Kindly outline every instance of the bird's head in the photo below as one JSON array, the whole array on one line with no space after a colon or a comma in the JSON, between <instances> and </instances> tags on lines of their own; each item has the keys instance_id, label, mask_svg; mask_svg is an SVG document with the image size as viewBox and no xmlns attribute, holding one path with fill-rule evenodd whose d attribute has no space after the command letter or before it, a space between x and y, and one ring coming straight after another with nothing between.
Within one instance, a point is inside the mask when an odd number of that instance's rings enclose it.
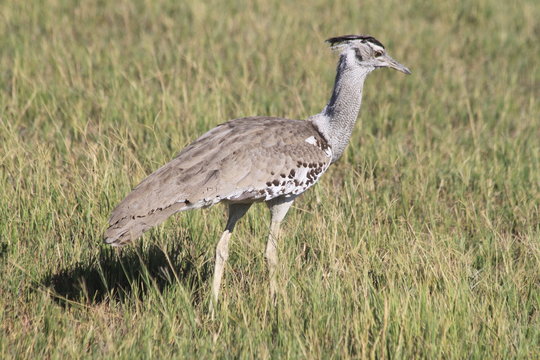
<instances>
[{"instance_id":1,"label":"bird's head","mask_svg":"<svg viewBox=\"0 0 540 360\"><path fill-rule=\"evenodd\" d=\"M340 55L346 59L348 65L362 67L369 71L373 70L380 67L389 67L407 74L411 74L411 71L406 67L398 62L388 55L383 44L373 37L366 35L346 35L344 36L335 37L325 40L330 44L332 49L340 53Z\"/></svg>"}]
</instances>

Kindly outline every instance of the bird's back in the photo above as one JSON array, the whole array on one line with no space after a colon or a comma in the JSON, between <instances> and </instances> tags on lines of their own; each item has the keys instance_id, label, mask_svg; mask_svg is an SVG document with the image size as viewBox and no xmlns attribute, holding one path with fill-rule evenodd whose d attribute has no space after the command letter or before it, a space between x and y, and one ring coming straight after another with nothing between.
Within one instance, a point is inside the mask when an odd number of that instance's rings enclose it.
<instances>
[{"instance_id":1,"label":"bird's back","mask_svg":"<svg viewBox=\"0 0 540 360\"><path fill-rule=\"evenodd\" d=\"M154 172L141 182L114 210L109 220L110 227L105 234L107 244L122 245L140 236L143 232L160 223L174 213L185 210L210 206L220 201L239 202L265 201L281 196L288 197L298 195L314 184L330 164L331 151L326 141L313 126L310 121L265 117L254 117L231 120L214 128L186 147L171 161Z\"/></svg>"}]
</instances>

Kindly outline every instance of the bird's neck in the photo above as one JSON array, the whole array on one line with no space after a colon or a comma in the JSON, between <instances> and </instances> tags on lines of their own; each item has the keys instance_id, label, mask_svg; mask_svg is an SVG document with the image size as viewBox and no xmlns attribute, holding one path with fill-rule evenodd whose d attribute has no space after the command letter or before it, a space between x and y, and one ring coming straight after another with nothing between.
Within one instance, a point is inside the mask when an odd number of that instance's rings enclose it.
<instances>
[{"instance_id":1,"label":"bird's neck","mask_svg":"<svg viewBox=\"0 0 540 360\"><path fill-rule=\"evenodd\" d=\"M332 94L330 100L321 113L313 116L310 119L314 125L325 139L329 142L333 154L332 163L340 158L349 142L361 105L363 87L366 76L370 73L372 69L356 66L351 66L345 55L342 55L338 64L335 82Z\"/></svg>"}]
</instances>

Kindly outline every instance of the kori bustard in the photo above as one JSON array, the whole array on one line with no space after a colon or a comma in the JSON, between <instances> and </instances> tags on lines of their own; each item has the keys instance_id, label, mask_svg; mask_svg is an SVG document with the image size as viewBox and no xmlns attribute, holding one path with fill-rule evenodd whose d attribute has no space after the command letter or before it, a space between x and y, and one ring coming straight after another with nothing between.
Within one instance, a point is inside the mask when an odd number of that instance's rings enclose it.
<instances>
[{"instance_id":1,"label":"kori bustard","mask_svg":"<svg viewBox=\"0 0 540 360\"><path fill-rule=\"evenodd\" d=\"M410 70L389 56L381 42L370 36L360 35L347 35L328 39L332 49L339 53L339 59L334 87L329 101L322 111L306 120L294 120L271 117L253 117L231 120L214 128L186 147L172 160L144 179L113 211L105 235L105 242L114 246L122 246L137 238L145 231L159 224L176 212L208 207L220 202L228 204L228 220L216 249L214 277L212 287L213 303L217 303L225 263L228 257L229 240L236 224L245 214L254 202L266 202L272 215L265 254L267 259L270 282L270 295L274 298L276 287L277 246L281 223L296 197L315 184L330 165L339 159L347 146L360 109L364 82L368 74L379 67L389 67L410 75Z\"/></svg>"}]
</instances>

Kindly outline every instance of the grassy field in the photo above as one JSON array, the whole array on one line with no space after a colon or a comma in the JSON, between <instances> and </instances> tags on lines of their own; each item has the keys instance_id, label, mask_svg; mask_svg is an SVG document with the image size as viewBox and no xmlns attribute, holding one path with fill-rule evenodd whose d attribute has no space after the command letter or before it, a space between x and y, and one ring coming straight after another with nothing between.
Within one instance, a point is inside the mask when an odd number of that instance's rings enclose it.
<instances>
[{"instance_id":1,"label":"grassy field","mask_svg":"<svg viewBox=\"0 0 540 360\"><path fill-rule=\"evenodd\" d=\"M9 0L0 2L0 358L410 358L481 359L540 358L540 6L536 0L506 2L493 0L433 2L281 1L127 1ZM267 295L268 281L263 253L269 219L265 206L256 206L236 227L216 322L208 316L214 248L226 220L223 206L178 215L132 246L116 251L101 243L111 209L134 185L205 131L228 119L252 115L271 115L302 119L321 110L330 95L336 60L322 40L347 33L370 33L383 42L391 55L414 71L412 77L382 69L368 77L360 118L346 154L315 187L296 202L284 225L285 236L280 246L278 307L272 307Z\"/></svg>"}]
</instances>

